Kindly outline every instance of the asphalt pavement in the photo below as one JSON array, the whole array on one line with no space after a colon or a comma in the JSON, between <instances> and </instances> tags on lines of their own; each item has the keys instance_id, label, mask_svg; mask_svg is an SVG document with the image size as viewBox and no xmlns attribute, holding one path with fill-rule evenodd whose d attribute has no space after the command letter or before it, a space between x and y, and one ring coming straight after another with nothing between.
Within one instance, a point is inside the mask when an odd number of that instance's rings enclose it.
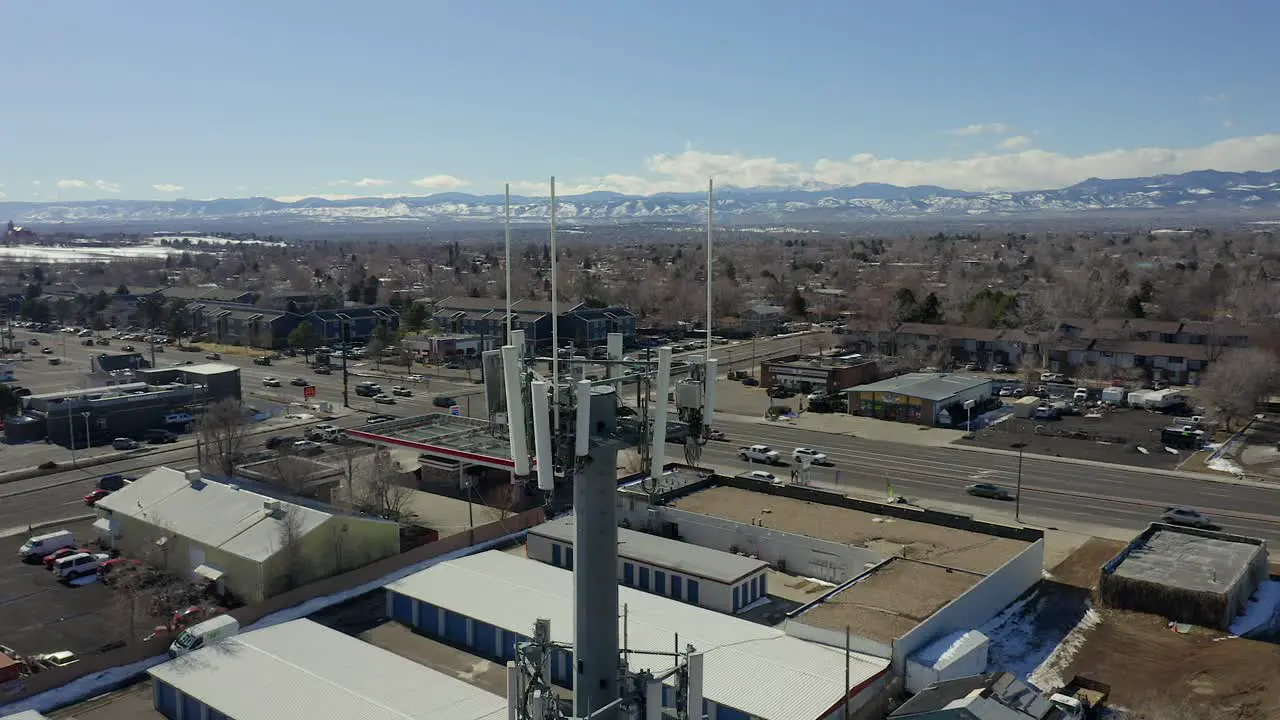
<instances>
[{"instance_id":1,"label":"asphalt pavement","mask_svg":"<svg viewBox=\"0 0 1280 720\"><path fill-rule=\"evenodd\" d=\"M1022 513L1048 520L1138 530L1157 518L1168 506L1187 505L1210 515L1226 531L1280 541L1280 492L1270 488L1182 477L1171 474L1137 471L1114 465L1091 466L1027 455L1021 460ZM914 498L1004 508L1012 521L1015 503L968 497L965 486L980 482L993 483L1015 491L1018 486L1019 457L953 447L929 447L869 440L778 425L718 420L716 426L726 433L728 441L708 443L703 449L701 463L739 470L767 468L742 462L737 455L739 446L761 443L779 451L788 462L794 447L812 447L830 456L833 466L812 469L810 478L815 485L886 494L890 485L896 494ZM679 446L669 446L669 461L679 461L683 456ZM772 472L785 480L790 476L787 467Z\"/></svg>"}]
</instances>

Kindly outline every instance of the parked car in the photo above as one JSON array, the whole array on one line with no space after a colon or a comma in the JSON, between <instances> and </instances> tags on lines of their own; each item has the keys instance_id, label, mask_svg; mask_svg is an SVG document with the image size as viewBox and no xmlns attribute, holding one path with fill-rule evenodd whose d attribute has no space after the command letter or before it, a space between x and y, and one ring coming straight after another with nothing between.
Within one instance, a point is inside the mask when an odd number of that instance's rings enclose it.
<instances>
[{"instance_id":1,"label":"parked car","mask_svg":"<svg viewBox=\"0 0 1280 720\"><path fill-rule=\"evenodd\" d=\"M966 486L966 493L973 496L999 500L1009 500L1013 499L1012 494L1005 488L989 483L977 483Z\"/></svg>"},{"instance_id":2,"label":"parked car","mask_svg":"<svg viewBox=\"0 0 1280 720\"><path fill-rule=\"evenodd\" d=\"M117 450L124 451L137 449L140 445L137 440L125 437L112 439L112 449Z\"/></svg>"},{"instance_id":3,"label":"parked car","mask_svg":"<svg viewBox=\"0 0 1280 720\"><path fill-rule=\"evenodd\" d=\"M743 474L743 475L752 479L759 480L776 484L782 484L782 481L775 475L766 471L758 470L753 470Z\"/></svg>"},{"instance_id":4,"label":"parked car","mask_svg":"<svg viewBox=\"0 0 1280 720\"><path fill-rule=\"evenodd\" d=\"M41 558L59 549L75 546L76 543L73 532L63 529L28 538L18 550L18 555L25 561Z\"/></svg>"},{"instance_id":5,"label":"parked car","mask_svg":"<svg viewBox=\"0 0 1280 720\"><path fill-rule=\"evenodd\" d=\"M83 502L88 506L92 507L100 500L110 494L111 491L104 489L96 489L83 496Z\"/></svg>"},{"instance_id":6,"label":"parked car","mask_svg":"<svg viewBox=\"0 0 1280 720\"><path fill-rule=\"evenodd\" d=\"M375 403L384 404L395 404L396 400L394 396L383 393L379 393L372 398Z\"/></svg>"},{"instance_id":7,"label":"parked car","mask_svg":"<svg viewBox=\"0 0 1280 720\"><path fill-rule=\"evenodd\" d=\"M368 424L376 424L398 419L396 416L381 414L374 414L367 417L366 422Z\"/></svg>"},{"instance_id":8,"label":"parked car","mask_svg":"<svg viewBox=\"0 0 1280 720\"><path fill-rule=\"evenodd\" d=\"M55 561L52 569L55 576L62 580L73 580L86 575L95 574L102 563L110 559L110 555L106 553L95 553L81 552L64 557Z\"/></svg>"},{"instance_id":9,"label":"parked car","mask_svg":"<svg viewBox=\"0 0 1280 720\"><path fill-rule=\"evenodd\" d=\"M1170 524L1205 529L1213 529L1217 527L1210 517L1192 508L1179 506L1168 508L1161 516L1161 521Z\"/></svg>"},{"instance_id":10,"label":"parked car","mask_svg":"<svg viewBox=\"0 0 1280 720\"><path fill-rule=\"evenodd\" d=\"M71 651L64 650L61 651L36 655L33 659L38 663L52 667L66 667L78 662L79 658Z\"/></svg>"},{"instance_id":11,"label":"parked car","mask_svg":"<svg viewBox=\"0 0 1280 720\"><path fill-rule=\"evenodd\" d=\"M1082 387L1076 389L1073 394L1073 400L1075 401L1082 402L1087 400L1089 395L1088 389Z\"/></svg>"},{"instance_id":12,"label":"parked car","mask_svg":"<svg viewBox=\"0 0 1280 720\"><path fill-rule=\"evenodd\" d=\"M302 387L306 387L312 384L305 379L301 377L295 377L289 382L293 386Z\"/></svg>"},{"instance_id":13,"label":"parked car","mask_svg":"<svg viewBox=\"0 0 1280 720\"><path fill-rule=\"evenodd\" d=\"M48 570L52 569L56 561L68 556L83 553L87 553L90 551L84 548L68 547L64 547L54 551L42 558L42 565Z\"/></svg>"},{"instance_id":14,"label":"parked car","mask_svg":"<svg viewBox=\"0 0 1280 720\"><path fill-rule=\"evenodd\" d=\"M266 387L271 387L276 388L281 387L281 382L277 378L273 377L265 377L262 381L262 385Z\"/></svg>"},{"instance_id":15,"label":"parked car","mask_svg":"<svg viewBox=\"0 0 1280 720\"><path fill-rule=\"evenodd\" d=\"M401 386L394 386L392 389L392 395L400 397L410 397L413 395L413 391L405 387Z\"/></svg>"},{"instance_id":16,"label":"parked car","mask_svg":"<svg viewBox=\"0 0 1280 720\"><path fill-rule=\"evenodd\" d=\"M779 399L784 399L793 397L795 392L787 388L780 386L769 387L767 391L767 395L772 398Z\"/></svg>"},{"instance_id":17,"label":"parked car","mask_svg":"<svg viewBox=\"0 0 1280 720\"><path fill-rule=\"evenodd\" d=\"M292 453L300 455L318 455L324 453L324 447L321 443L310 440L302 440L293 443L289 448Z\"/></svg>"},{"instance_id":18,"label":"parked car","mask_svg":"<svg viewBox=\"0 0 1280 720\"><path fill-rule=\"evenodd\" d=\"M289 436L273 436L266 440L264 445L267 449L271 450L287 446L299 440L300 438Z\"/></svg>"}]
</instances>

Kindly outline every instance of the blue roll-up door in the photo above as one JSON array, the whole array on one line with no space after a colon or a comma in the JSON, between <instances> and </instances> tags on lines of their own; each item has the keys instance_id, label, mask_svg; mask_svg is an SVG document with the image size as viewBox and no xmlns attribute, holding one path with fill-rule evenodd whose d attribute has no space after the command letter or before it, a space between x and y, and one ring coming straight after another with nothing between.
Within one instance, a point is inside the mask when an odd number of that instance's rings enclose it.
<instances>
[{"instance_id":1,"label":"blue roll-up door","mask_svg":"<svg viewBox=\"0 0 1280 720\"><path fill-rule=\"evenodd\" d=\"M653 592L662 596L666 594L666 572L655 569L654 576Z\"/></svg>"},{"instance_id":2,"label":"blue roll-up door","mask_svg":"<svg viewBox=\"0 0 1280 720\"><path fill-rule=\"evenodd\" d=\"M561 565L561 545L553 543L552 546L552 564L558 567Z\"/></svg>"},{"instance_id":3,"label":"blue roll-up door","mask_svg":"<svg viewBox=\"0 0 1280 720\"><path fill-rule=\"evenodd\" d=\"M624 565L623 581L624 585L629 586L629 587L634 585L634 565L627 561Z\"/></svg>"},{"instance_id":4,"label":"blue roll-up door","mask_svg":"<svg viewBox=\"0 0 1280 720\"><path fill-rule=\"evenodd\" d=\"M203 704L197 699L191 696L183 694L181 696L183 720L199 720L202 716L202 710Z\"/></svg>"},{"instance_id":5,"label":"blue roll-up door","mask_svg":"<svg viewBox=\"0 0 1280 720\"><path fill-rule=\"evenodd\" d=\"M564 662L565 660L565 687L571 691L574 687L576 676L576 670L574 662L574 656L571 651L565 653Z\"/></svg>"},{"instance_id":6,"label":"blue roll-up door","mask_svg":"<svg viewBox=\"0 0 1280 720\"><path fill-rule=\"evenodd\" d=\"M415 600L408 596L398 593L392 593L392 619L403 624L413 626L414 622L414 610Z\"/></svg>"},{"instance_id":7,"label":"blue roll-up door","mask_svg":"<svg viewBox=\"0 0 1280 720\"><path fill-rule=\"evenodd\" d=\"M740 606L739 588L736 585L733 589L733 596L732 607L734 611L738 610Z\"/></svg>"},{"instance_id":8,"label":"blue roll-up door","mask_svg":"<svg viewBox=\"0 0 1280 720\"><path fill-rule=\"evenodd\" d=\"M716 711L715 715L718 720L750 720L750 715L736 709L720 704L716 705ZM704 708L706 703L704 700Z\"/></svg>"},{"instance_id":9,"label":"blue roll-up door","mask_svg":"<svg viewBox=\"0 0 1280 720\"><path fill-rule=\"evenodd\" d=\"M165 683L159 681L155 681L155 696L154 700L155 708L164 716L173 720L178 720L178 703L176 689Z\"/></svg>"},{"instance_id":10,"label":"blue roll-up door","mask_svg":"<svg viewBox=\"0 0 1280 720\"><path fill-rule=\"evenodd\" d=\"M565 550L566 552L566 562L565 567L570 570L573 570L574 566L574 550L572 546L566 546Z\"/></svg>"},{"instance_id":11,"label":"blue roll-up door","mask_svg":"<svg viewBox=\"0 0 1280 720\"><path fill-rule=\"evenodd\" d=\"M463 645L467 644L467 620L466 616L447 610L445 610L445 637L450 640Z\"/></svg>"},{"instance_id":12,"label":"blue roll-up door","mask_svg":"<svg viewBox=\"0 0 1280 720\"><path fill-rule=\"evenodd\" d=\"M767 593L767 588L766 584L767 580L767 575L762 574L758 577L759 583L759 592L760 596L765 596Z\"/></svg>"},{"instance_id":13,"label":"blue roll-up door","mask_svg":"<svg viewBox=\"0 0 1280 720\"><path fill-rule=\"evenodd\" d=\"M497 653L497 633L495 627L486 623L473 620L472 625L472 645L477 651L481 655L485 657L494 657Z\"/></svg>"},{"instance_id":14,"label":"blue roll-up door","mask_svg":"<svg viewBox=\"0 0 1280 720\"><path fill-rule=\"evenodd\" d=\"M690 578L688 581L688 602L695 604L699 604L699 582Z\"/></svg>"},{"instance_id":15,"label":"blue roll-up door","mask_svg":"<svg viewBox=\"0 0 1280 720\"><path fill-rule=\"evenodd\" d=\"M672 573L671 578L671 591L670 596L679 600L683 600L683 577Z\"/></svg>"},{"instance_id":16,"label":"blue roll-up door","mask_svg":"<svg viewBox=\"0 0 1280 720\"><path fill-rule=\"evenodd\" d=\"M566 685L565 680L565 665L562 651L558 649L553 649L551 653L550 663L551 677L553 683L562 687Z\"/></svg>"},{"instance_id":17,"label":"blue roll-up door","mask_svg":"<svg viewBox=\"0 0 1280 720\"><path fill-rule=\"evenodd\" d=\"M207 720L231 720L228 716L210 707L208 710Z\"/></svg>"},{"instance_id":18,"label":"blue roll-up door","mask_svg":"<svg viewBox=\"0 0 1280 720\"><path fill-rule=\"evenodd\" d=\"M429 603L419 602L418 611L418 623L417 627L419 631L432 637L438 637L441 633L439 614L439 608Z\"/></svg>"},{"instance_id":19,"label":"blue roll-up door","mask_svg":"<svg viewBox=\"0 0 1280 720\"><path fill-rule=\"evenodd\" d=\"M639 566L639 582L638 587L642 590L649 591L649 586L650 568L643 566Z\"/></svg>"}]
</instances>

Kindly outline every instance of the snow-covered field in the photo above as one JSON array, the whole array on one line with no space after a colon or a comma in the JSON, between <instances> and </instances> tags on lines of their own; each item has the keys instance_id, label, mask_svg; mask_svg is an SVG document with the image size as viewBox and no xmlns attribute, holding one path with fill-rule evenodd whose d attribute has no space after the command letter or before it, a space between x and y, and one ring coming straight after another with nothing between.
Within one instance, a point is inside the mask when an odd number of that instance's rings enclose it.
<instances>
[{"instance_id":1,"label":"snow-covered field","mask_svg":"<svg viewBox=\"0 0 1280 720\"><path fill-rule=\"evenodd\" d=\"M1264 634L1280 631L1280 581L1269 580L1262 583L1252 597L1242 613L1235 618L1229 627L1230 632L1234 635L1246 637L1255 634Z\"/></svg>"},{"instance_id":2,"label":"snow-covered field","mask_svg":"<svg viewBox=\"0 0 1280 720\"><path fill-rule=\"evenodd\" d=\"M1088 605L1083 594L1064 589L1048 589L1042 584L1038 589L1016 601L978 629L989 637L988 671L1005 671L1037 684L1041 682L1054 684L1083 642L1083 634L1101 619Z\"/></svg>"}]
</instances>

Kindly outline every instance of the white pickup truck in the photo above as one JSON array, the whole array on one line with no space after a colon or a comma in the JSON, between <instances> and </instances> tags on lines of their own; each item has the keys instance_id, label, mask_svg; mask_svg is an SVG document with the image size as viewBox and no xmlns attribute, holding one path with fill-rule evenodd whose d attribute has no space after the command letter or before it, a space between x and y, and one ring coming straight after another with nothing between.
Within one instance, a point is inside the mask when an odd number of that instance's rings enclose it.
<instances>
[{"instance_id":1,"label":"white pickup truck","mask_svg":"<svg viewBox=\"0 0 1280 720\"><path fill-rule=\"evenodd\" d=\"M763 463L771 465L780 465L782 461L781 456L777 451L770 449L767 445L758 444L739 448L739 457L745 461L755 463Z\"/></svg>"}]
</instances>

